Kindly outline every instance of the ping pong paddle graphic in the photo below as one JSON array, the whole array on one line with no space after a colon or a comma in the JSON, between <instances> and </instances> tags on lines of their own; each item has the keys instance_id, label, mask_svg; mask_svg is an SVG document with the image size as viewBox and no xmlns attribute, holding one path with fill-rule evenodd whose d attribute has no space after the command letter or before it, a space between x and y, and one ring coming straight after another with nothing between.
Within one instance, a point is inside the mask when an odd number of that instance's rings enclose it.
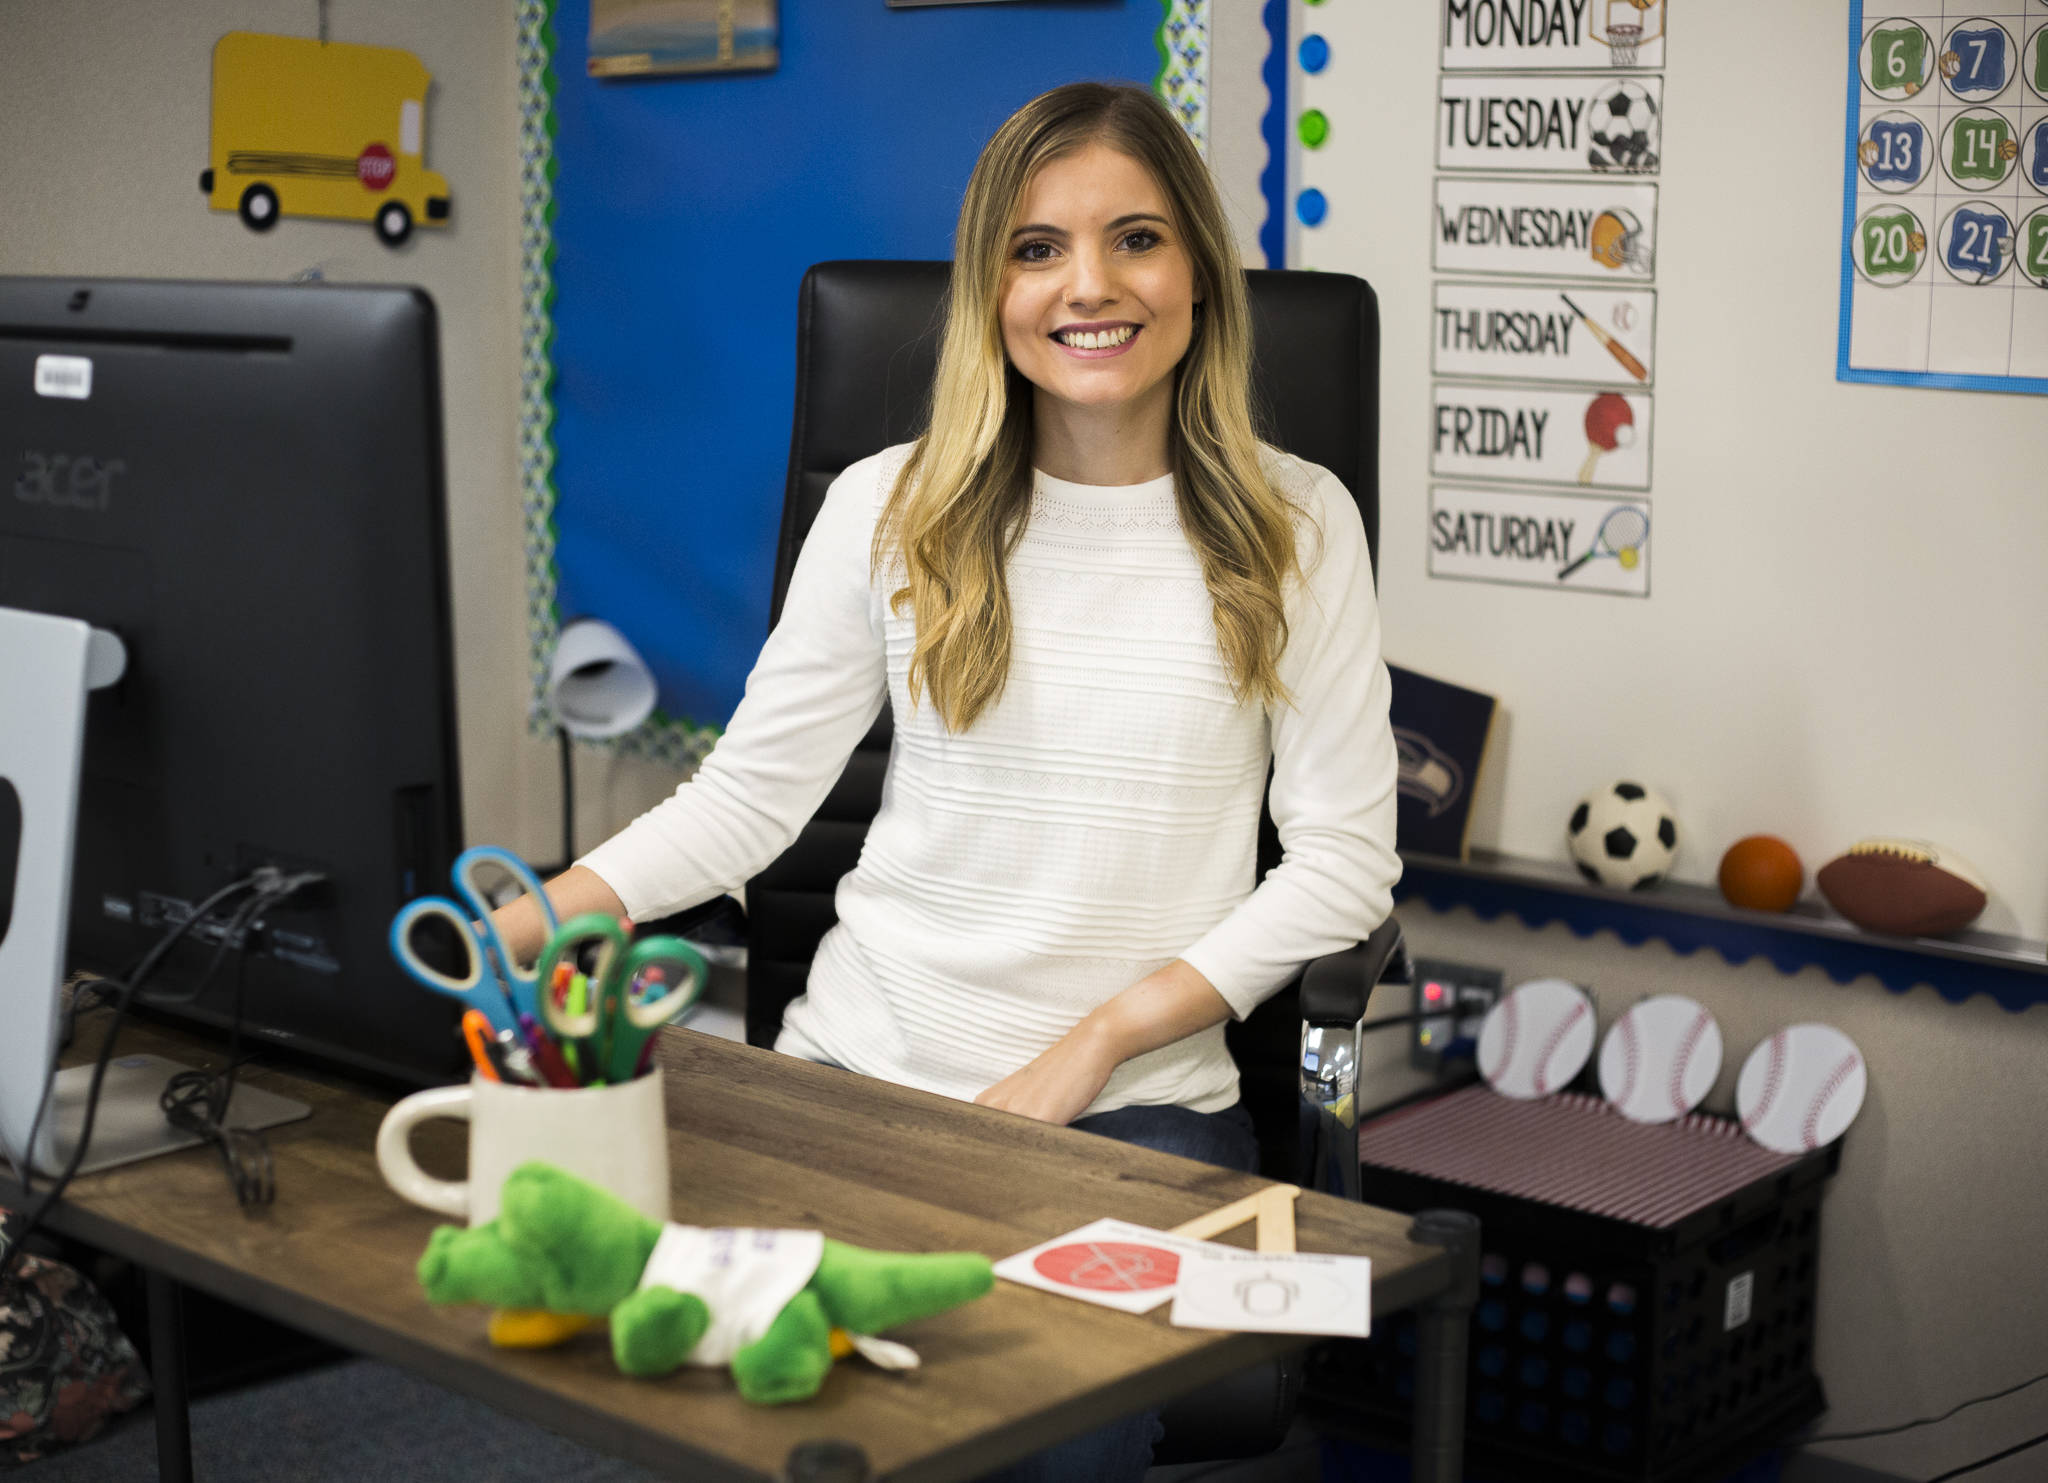
<instances>
[{"instance_id":1,"label":"ping pong paddle graphic","mask_svg":"<svg viewBox=\"0 0 2048 1483\"><path fill-rule=\"evenodd\" d=\"M1603 392L1592 398L1585 415L1584 428L1589 444L1588 455L1579 472L1578 482L1585 486L1592 483L1595 467L1602 454L1632 445L1635 433L1633 412L1625 396L1614 392Z\"/></svg>"}]
</instances>

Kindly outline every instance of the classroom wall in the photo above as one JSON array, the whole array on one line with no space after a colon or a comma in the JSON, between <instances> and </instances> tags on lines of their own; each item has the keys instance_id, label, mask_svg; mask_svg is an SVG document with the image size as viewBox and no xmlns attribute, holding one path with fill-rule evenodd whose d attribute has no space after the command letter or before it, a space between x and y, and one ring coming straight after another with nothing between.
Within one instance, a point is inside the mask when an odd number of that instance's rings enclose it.
<instances>
[{"instance_id":1,"label":"classroom wall","mask_svg":"<svg viewBox=\"0 0 2048 1483\"><path fill-rule=\"evenodd\" d=\"M287 218L262 236L203 206L196 178L208 161L211 47L228 30L318 35L316 0L95 0L89 4L8 4L0 8L0 170L8 206L0 216L0 273L282 280L316 268L329 282L418 282L440 307L464 808L470 838L501 841L546 857L553 851L551 749L525 737L526 651L522 526L517 462L519 198L515 40L512 6L473 0L425 5L398 0L330 0L330 39L412 49L436 77L426 114L426 163L449 179L454 209L446 230L419 231L398 251L385 248L366 225ZM523 800L544 795L548 806L529 810Z\"/></svg>"},{"instance_id":2,"label":"classroom wall","mask_svg":"<svg viewBox=\"0 0 2048 1483\"><path fill-rule=\"evenodd\" d=\"M0 272L282 278L317 264L332 280L417 280L442 305L465 800L471 839L503 842L541 859L558 850L553 749L527 738L521 518L515 457L518 331L518 205L515 29L507 6L332 0L333 37L412 47L438 76L428 116L428 162L452 181L455 224L392 255L362 227L288 220L264 238L198 208L195 174L205 160L207 56L217 34L235 28L313 33L314 2L98 0L92 7L11 5L0 11L0 127L10 208L0 219ZM1728 1107L1738 1057L1771 1030L1799 1019L1827 1019L1859 1041L1872 1067L1870 1096L1827 1202L1818 1361L1841 1428L1920 1416L2048 1367L2048 1285L2037 1269L2048 1225L2048 1009L2012 1017L1983 998L1952 1006L1925 988L1897 997L1869 979L1846 985L1648 947L1413 907L1403 919L1415 951L1504 968L1510 981L1560 974L1591 986L1605 1022L1640 994L1682 991L1706 1003L1721 1021L1730 1059L1709 1106ZM1253 0L1225 0L1218 24L1212 154L1251 262L1257 229L1263 35L1246 20ZM1917 1478L2048 1426L2048 1403L2032 1392L1968 1412L1930 1434L1823 1450ZM675 787L676 775L662 766L583 750L578 760L581 836L590 843ZM1366 1098L1392 1097L1411 1084L1397 1031L1370 1037ZM1387 604L1389 645L1421 643L1413 613ZM1980 1474L1989 1483L2029 1477L2026 1458Z\"/></svg>"},{"instance_id":3,"label":"classroom wall","mask_svg":"<svg viewBox=\"0 0 2048 1483\"><path fill-rule=\"evenodd\" d=\"M1331 206L1319 227L1292 226L1289 264L1366 275L1383 303L1381 577L1387 608L1412 622L1389 629L1389 655L1406 666L1501 697L1505 719L1476 808L1475 842L1519 856L1560 859L1562 826L1579 796L1613 778L1640 777L1673 802L1682 834L1675 876L1710 882L1725 848L1748 833L1788 839L1812 871L1861 836L1930 838L1982 870L1992 892L1981 930L2048 938L2048 779L2038 740L2048 729L2048 617L2037 555L2048 542L2048 503L2038 497L2048 456L2048 397L1836 382L1849 13L1845 0L1671 0L1663 82L1647 600L1430 577L1428 489L1432 481L1431 285L1456 275L1431 269L1441 0L1314 8L1289 0L1295 31L1325 34L1331 61L1318 76L1290 67L1295 108L1321 107L1332 120L1328 144L1295 154L1292 184L1321 187ZM1999 14L2026 35L2043 11L2037 0L2002 0L1972 9L1955 0L1948 15ZM1552 432L1583 451L1580 428Z\"/></svg>"}]
</instances>

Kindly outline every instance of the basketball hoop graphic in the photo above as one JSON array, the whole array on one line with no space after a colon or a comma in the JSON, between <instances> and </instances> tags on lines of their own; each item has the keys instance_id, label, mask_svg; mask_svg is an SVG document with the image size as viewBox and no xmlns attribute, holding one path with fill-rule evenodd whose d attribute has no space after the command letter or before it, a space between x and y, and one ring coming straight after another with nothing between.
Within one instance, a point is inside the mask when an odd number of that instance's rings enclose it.
<instances>
[{"instance_id":1,"label":"basketball hoop graphic","mask_svg":"<svg viewBox=\"0 0 2048 1483\"><path fill-rule=\"evenodd\" d=\"M1664 0L1605 0L1604 20L1596 25L1596 38L1610 48L1610 63L1617 68L1632 68L1639 65L1641 46L1663 36Z\"/></svg>"}]
</instances>

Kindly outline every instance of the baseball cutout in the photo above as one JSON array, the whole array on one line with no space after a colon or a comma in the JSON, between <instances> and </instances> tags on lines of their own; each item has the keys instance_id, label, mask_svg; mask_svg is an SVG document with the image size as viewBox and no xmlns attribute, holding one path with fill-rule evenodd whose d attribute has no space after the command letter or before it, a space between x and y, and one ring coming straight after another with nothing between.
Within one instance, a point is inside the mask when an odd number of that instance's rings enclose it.
<instances>
[{"instance_id":1,"label":"baseball cutout","mask_svg":"<svg viewBox=\"0 0 2048 1483\"><path fill-rule=\"evenodd\" d=\"M1737 1107L1743 1130L1756 1143L1778 1153L1799 1154L1820 1147L1843 1135L1860 1110L1867 1087L1867 1071L1859 1050L1845 1034L1826 1024L1798 1024L1778 1031L1756 1047L1746 1059L1737 1084Z\"/></svg>"},{"instance_id":2,"label":"baseball cutout","mask_svg":"<svg viewBox=\"0 0 2048 1483\"><path fill-rule=\"evenodd\" d=\"M1601 1046L1597 1071L1605 1099L1631 1121L1660 1124L1681 1118L1697 1107L1714 1085L1723 1061L1723 1042L1717 1023L1703 1006L1683 995L1660 995L1641 1000L1614 1022Z\"/></svg>"},{"instance_id":3,"label":"baseball cutout","mask_svg":"<svg viewBox=\"0 0 2048 1483\"><path fill-rule=\"evenodd\" d=\"M1477 1062L1482 1075L1496 1091L1523 1101L1543 1097L1573 1081L1590 1057L1595 1039L1595 1018L1589 997L1578 986L1561 979L1538 979L1517 986L1487 1013L1479 1035Z\"/></svg>"}]
</instances>

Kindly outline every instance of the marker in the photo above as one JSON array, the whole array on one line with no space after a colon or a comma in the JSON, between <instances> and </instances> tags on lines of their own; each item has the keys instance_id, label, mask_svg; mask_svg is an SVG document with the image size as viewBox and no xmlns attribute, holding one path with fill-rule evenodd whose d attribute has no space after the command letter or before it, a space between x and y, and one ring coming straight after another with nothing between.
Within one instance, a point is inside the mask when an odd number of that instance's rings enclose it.
<instances>
[{"instance_id":1,"label":"marker","mask_svg":"<svg viewBox=\"0 0 2048 1483\"><path fill-rule=\"evenodd\" d=\"M496 1045L488 1018L479 1010L472 1008L464 1012L461 1021L461 1031L479 1074L486 1080L499 1082L503 1079L498 1071L495 1056Z\"/></svg>"}]
</instances>

